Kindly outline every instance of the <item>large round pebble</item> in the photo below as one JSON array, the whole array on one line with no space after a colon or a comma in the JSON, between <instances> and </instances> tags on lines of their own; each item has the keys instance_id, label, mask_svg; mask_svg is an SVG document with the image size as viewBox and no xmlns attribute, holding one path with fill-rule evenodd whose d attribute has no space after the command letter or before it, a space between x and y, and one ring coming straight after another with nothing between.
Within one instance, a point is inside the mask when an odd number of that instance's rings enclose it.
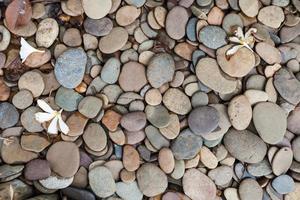
<instances>
[{"instance_id":1,"label":"large round pebble","mask_svg":"<svg viewBox=\"0 0 300 200\"><path fill-rule=\"evenodd\" d=\"M241 199L242 200L249 200L258 199L262 199L263 195L263 190L256 180L249 178L245 179L240 183L240 185L238 191L239 195Z\"/></svg>"},{"instance_id":2,"label":"large round pebble","mask_svg":"<svg viewBox=\"0 0 300 200\"><path fill-rule=\"evenodd\" d=\"M128 35L127 30L121 27L114 27L109 34L101 38L99 42L99 47L100 51L106 54L110 54L115 52L121 49L126 43L128 39Z\"/></svg>"},{"instance_id":3,"label":"large round pebble","mask_svg":"<svg viewBox=\"0 0 300 200\"><path fill-rule=\"evenodd\" d=\"M173 39L177 40L183 38L185 35L186 25L188 21L189 17L187 10L183 7L179 6L174 6L168 13L166 19L166 31L169 36Z\"/></svg>"},{"instance_id":4,"label":"large round pebble","mask_svg":"<svg viewBox=\"0 0 300 200\"><path fill-rule=\"evenodd\" d=\"M22 89L26 89L30 91L32 93L33 97L37 97L41 95L45 87L44 81L42 75L36 71L30 71L28 72L27 72L21 76L18 82L18 86L20 90Z\"/></svg>"},{"instance_id":5,"label":"large round pebble","mask_svg":"<svg viewBox=\"0 0 300 200\"><path fill-rule=\"evenodd\" d=\"M199 35L199 39L203 44L209 48L213 49L217 49L221 47L227 43L226 40L226 36L227 38L226 32L221 28L217 26L216 26L208 25L210 26L206 26L200 30Z\"/></svg>"},{"instance_id":6,"label":"large round pebble","mask_svg":"<svg viewBox=\"0 0 300 200\"><path fill-rule=\"evenodd\" d=\"M271 27L272 28L276 28L280 27L281 23L283 22L285 17L282 8L281 8L277 6L271 5L272 6L268 6L264 7L259 11L257 19L262 23L267 26Z\"/></svg>"},{"instance_id":7,"label":"large round pebble","mask_svg":"<svg viewBox=\"0 0 300 200\"><path fill-rule=\"evenodd\" d=\"M82 6L84 10L86 15L91 18L94 19L99 19L105 17L109 12L112 6L112 0L83 0L82 2Z\"/></svg>"},{"instance_id":8,"label":"large round pebble","mask_svg":"<svg viewBox=\"0 0 300 200\"><path fill-rule=\"evenodd\" d=\"M120 121L122 127L129 131L138 131L145 127L146 123L146 116L144 112L132 112L127 114L126 114L122 116L121 121L121 123Z\"/></svg>"},{"instance_id":9,"label":"large round pebble","mask_svg":"<svg viewBox=\"0 0 300 200\"><path fill-rule=\"evenodd\" d=\"M191 108L191 104L190 100L186 94L180 90L176 88L170 88L164 93L163 98L163 102L166 107L171 111L175 113L180 115L184 115L190 112Z\"/></svg>"}]
</instances>

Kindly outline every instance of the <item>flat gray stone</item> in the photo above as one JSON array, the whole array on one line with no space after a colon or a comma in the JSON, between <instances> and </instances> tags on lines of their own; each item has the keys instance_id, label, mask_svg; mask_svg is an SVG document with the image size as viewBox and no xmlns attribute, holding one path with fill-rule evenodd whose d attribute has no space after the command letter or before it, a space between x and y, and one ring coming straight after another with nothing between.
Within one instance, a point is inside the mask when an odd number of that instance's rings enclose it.
<instances>
[{"instance_id":1,"label":"flat gray stone","mask_svg":"<svg viewBox=\"0 0 300 200\"><path fill-rule=\"evenodd\" d=\"M291 177L287 175L281 175L273 179L272 183L272 187L280 194L287 194L293 191L295 187L295 183L292 177Z\"/></svg>"},{"instance_id":2,"label":"flat gray stone","mask_svg":"<svg viewBox=\"0 0 300 200\"><path fill-rule=\"evenodd\" d=\"M217 26L208 25L201 29L199 33L199 39L203 44L209 48L213 49L217 49L227 44L226 39L227 35L225 31L221 28Z\"/></svg>"},{"instance_id":3,"label":"flat gray stone","mask_svg":"<svg viewBox=\"0 0 300 200\"><path fill-rule=\"evenodd\" d=\"M0 127L1 129L5 129L13 126L18 122L19 118L19 114L17 110L12 104L5 102L1 103L0 104Z\"/></svg>"},{"instance_id":4,"label":"flat gray stone","mask_svg":"<svg viewBox=\"0 0 300 200\"><path fill-rule=\"evenodd\" d=\"M107 60L102 69L101 74L101 79L105 82L109 84L113 84L117 82L120 72L121 63L120 63L119 59L115 58L111 58Z\"/></svg>"},{"instance_id":5,"label":"flat gray stone","mask_svg":"<svg viewBox=\"0 0 300 200\"><path fill-rule=\"evenodd\" d=\"M138 185L136 181L135 181L128 183L120 182L116 183L116 191L117 195L121 197L122 199L127 200L142 200L143 196L142 192L139 189Z\"/></svg>"}]
</instances>

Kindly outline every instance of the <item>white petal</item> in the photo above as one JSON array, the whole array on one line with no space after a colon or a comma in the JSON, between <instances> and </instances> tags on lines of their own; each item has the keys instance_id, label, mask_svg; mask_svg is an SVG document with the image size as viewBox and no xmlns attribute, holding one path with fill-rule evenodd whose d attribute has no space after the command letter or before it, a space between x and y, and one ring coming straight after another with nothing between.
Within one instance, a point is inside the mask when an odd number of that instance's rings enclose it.
<instances>
[{"instance_id":1,"label":"white petal","mask_svg":"<svg viewBox=\"0 0 300 200\"><path fill-rule=\"evenodd\" d=\"M234 46L230 48L226 51L226 56L230 56L236 53L239 49L243 47L243 45L238 45Z\"/></svg>"},{"instance_id":2,"label":"white petal","mask_svg":"<svg viewBox=\"0 0 300 200\"><path fill-rule=\"evenodd\" d=\"M58 116L58 121L59 127L62 133L67 134L68 134L69 130L69 128L66 124L62 119L61 115Z\"/></svg>"},{"instance_id":3,"label":"white petal","mask_svg":"<svg viewBox=\"0 0 300 200\"><path fill-rule=\"evenodd\" d=\"M238 27L235 34L238 38L244 39L244 36L243 31L241 27Z\"/></svg>"},{"instance_id":4,"label":"white petal","mask_svg":"<svg viewBox=\"0 0 300 200\"><path fill-rule=\"evenodd\" d=\"M58 126L57 128L58 124L58 117L57 117L53 118L53 119L48 127L48 133L53 134L57 134L58 132Z\"/></svg>"},{"instance_id":5,"label":"white petal","mask_svg":"<svg viewBox=\"0 0 300 200\"><path fill-rule=\"evenodd\" d=\"M40 122L41 123L48 121L49 121L54 118L54 115L50 113L49 113L37 112L39 113L35 113L35 117L36 121Z\"/></svg>"},{"instance_id":6,"label":"white petal","mask_svg":"<svg viewBox=\"0 0 300 200\"><path fill-rule=\"evenodd\" d=\"M21 46L20 51L19 53L22 60L22 63L25 62L25 61L29 55L35 52L39 52L42 53L45 51L38 50L33 47L22 37L21 38Z\"/></svg>"},{"instance_id":7,"label":"white petal","mask_svg":"<svg viewBox=\"0 0 300 200\"><path fill-rule=\"evenodd\" d=\"M257 29L255 28L251 28L245 33L245 37L246 39L254 33L258 32L257 31Z\"/></svg>"},{"instance_id":8,"label":"white petal","mask_svg":"<svg viewBox=\"0 0 300 200\"><path fill-rule=\"evenodd\" d=\"M229 37L229 40L232 42L237 43L241 43L240 39L236 37Z\"/></svg>"},{"instance_id":9,"label":"white petal","mask_svg":"<svg viewBox=\"0 0 300 200\"><path fill-rule=\"evenodd\" d=\"M38 106L46 112L50 113L54 113L54 110L43 100L37 100L37 102Z\"/></svg>"},{"instance_id":10,"label":"white petal","mask_svg":"<svg viewBox=\"0 0 300 200\"><path fill-rule=\"evenodd\" d=\"M251 52L253 52L252 48L247 44L244 44L244 47L248 48Z\"/></svg>"}]
</instances>

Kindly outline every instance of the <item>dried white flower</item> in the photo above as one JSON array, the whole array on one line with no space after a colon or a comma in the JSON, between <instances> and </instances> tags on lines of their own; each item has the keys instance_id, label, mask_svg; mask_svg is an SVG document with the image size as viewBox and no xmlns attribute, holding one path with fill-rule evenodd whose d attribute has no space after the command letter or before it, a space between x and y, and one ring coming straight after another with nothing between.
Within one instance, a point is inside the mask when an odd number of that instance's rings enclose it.
<instances>
[{"instance_id":1,"label":"dried white flower","mask_svg":"<svg viewBox=\"0 0 300 200\"><path fill-rule=\"evenodd\" d=\"M234 43L236 43L239 45L235 45L226 51L226 56L230 56L236 53L240 48L244 47L248 48L251 52L253 52L252 48L253 48L255 41L254 36L253 38L252 34L257 32L257 29L253 28L250 28L245 34L244 36L243 31L241 27L238 27L236 31L235 32L235 36L231 37L229 37L229 40Z\"/></svg>"},{"instance_id":2,"label":"dried white flower","mask_svg":"<svg viewBox=\"0 0 300 200\"><path fill-rule=\"evenodd\" d=\"M21 58L22 62L22 64L26 60L28 56L35 52L43 53L46 51L43 51L36 49L29 44L22 36L21 39L21 46L19 54Z\"/></svg>"},{"instance_id":3,"label":"dried white flower","mask_svg":"<svg viewBox=\"0 0 300 200\"><path fill-rule=\"evenodd\" d=\"M40 108L46 112L39 112L35 114L35 118L37 121L41 123L52 120L48 127L48 133L52 134L56 134L58 133L58 129L65 134L66 134L69 132L69 128L66 124L62 119L61 114L63 110L62 108L60 111L53 110L45 101L41 100L37 100L37 103Z\"/></svg>"}]
</instances>

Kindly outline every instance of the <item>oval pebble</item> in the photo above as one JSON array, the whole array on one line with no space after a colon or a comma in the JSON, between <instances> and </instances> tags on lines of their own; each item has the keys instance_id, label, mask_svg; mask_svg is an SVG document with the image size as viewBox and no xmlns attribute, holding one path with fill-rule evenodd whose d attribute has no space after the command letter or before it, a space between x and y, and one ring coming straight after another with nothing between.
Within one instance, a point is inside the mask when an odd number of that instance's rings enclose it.
<instances>
[{"instance_id":1,"label":"oval pebble","mask_svg":"<svg viewBox=\"0 0 300 200\"><path fill-rule=\"evenodd\" d=\"M241 199L242 200L263 199L263 190L257 181L253 179L249 178L246 179L244 179L240 184L238 191L239 195Z\"/></svg>"},{"instance_id":2,"label":"oval pebble","mask_svg":"<svg viewBox=\"0 0 300 200\"><path fill-rule=\"evenodd\" d=\"M123 115L120 122L122 127L129 131L138 131L145 127L146 123L146 116L144 112L133 112Z\"/></svg>"},{"instance_id":3,"label":"oval pebble","mask_svg":"<svg viewBox=\"0 0 300 200\"><path fill-rule=\"evenodd\" d=\"M163 98L163 102L166 107L171 111L175 113L180 115L184 115L190 112L191 108L191 104L190 100L187 95L180 90L176 88L170 88L164 93Z\"/></svg>"},{"instance_id":4,"label":"oval pebble","mask_svg":"<svg viewBox=\"0 0 300 200\"><path fill-rule=\"evenodd\" d=\"M116 22L121 26L126 26L133 23L139 16L141 12L142 11L134 6L130 6L126 5L118 9L118 11L116 13Z\"/></svg>"},{"instance_id":5,"label":"oval pebble","mask_svg":"<svg viewBox=\"0 0 300 200\"><path fill-rule=\"evenodd\" d=\"M25 90L21 90L13 96L12 102L15 107L19 109L24 109L30 106L33 102L33 97L32 93L28 90L24 89Z\"/></svg>"},{"instance_id":6,"label":"oval pebble","mask_svg":"<svg viewBox=\"0 0 300 200\"><path fill-rule=\"evenodd\" d=\"M109 12L112 6L112 0L83 0L82 2L82 6L84 10L86 15L91 18L94 19L99 19L105 17Z\"/></svg>"},{"instance_id":7,"label":"oval pebble","mask_svg":"<svg viewBox=\"0 0 300 200\"><path fill-rule=\"evenodd\" d=\"M27 72L21 76L18 82L18 86L20 90L22 89L26 89L30 91L32 93L33 97L37 97L41 95L45 87L44 81L42 75L36 71L30 71L28 72Z\"/></svg>"},{"instance_id":8,"label":"oval pebble","mask_svg":"<svg viewBox=\"0 0 300 200\"><path fill-rule=\"evenodd\" d=\"M281 23L283 22L285 17L282 8L281 8L277 6L271 5L272 6L268 6L264 7L259 11L257 19L263 24L272 28L276 28L280 27ZM274 14L275 13L277 14Z\"/></svg>"},{"instance_id":9,"label":"oval pebble","mask_svg":"<svg viewBox=\"0 0 300 200\"><path fill-rule=\"evenodd\" d=\"M189 17L187 10L183 7L179 6L175 6L169 11L166 17L165 27L166 29L167 34L173 39L178 40L184 37L185 35L185 31L186 25L188 21Z\"/></svg>"},{"instance_id":10,"label":"oval pebble","mask_svg":"<svg viewBox=\"0 0 300 200\"><path fill-rule=\"evenodd\" d=\"M239 6L243 13L249 17L254 17L258 14L259 8L259 1L257 0L239 0Z\"/></svg>"},{"instance_id":11,"label":"oval pebble","mask_svg":"<svg viewBox=\"0 0 300 200\"><path fill-rule=\"evenodd\" d=\"M139 168L140 164L140 157L138 152L133 146L129 145L125 145L123 148L123 164L125 169L129 171L135 171Z\"/></svg>"},{"instance_id":12,"label":"oval pebble","mask_svg":"<svg viewBox=\"0 0 300 200\"><path fill-rule=\"evenodd\" d=\"M113 23L110 18L106 17L99 19L95 19L87 18L85 19L83 25L86 32L94 36L101 37L99 36L104 36L109 34L113 27Z\"/></svg>"},{"instance_id":13,"label":"oval pebble","mask_svg":"<svg viewBox=\"0 0 300 200\"><path fill-rule=\"evenodd\" d=\"M86 128L82 137L85 143L91 150L96 151L101 151L106 147L107 143L107 137L106 133L102 127L99 124L95 123L90 123Z\"/></svg>"},{"instance_id":14,"label":"oval pebble","mask_svg":"<svg viewBox=\"0 0 300 200\"><path fill-rule=\"evenodd\" d=\"M48 48L53 44L59 33L59 27L57 21L52 18L46 18L39 22L36 33L36 42L39 47L43 47Z\"/></svg>"},{"instance_id":15,"label":"oval pebble","mask_svg":"<svg viewBox=\"0 0 300 200\"><path fill-rule=\"evenodd\" d=\"M274 156L272 162L272 169L274 174L278 176L283 174L287 172L289 169L292 163L293 159L293 153L290 147L284 147L277 151L277 152Z\"/></svg>"},{"instance_id":16,"label":"oval pebble","mask_svg":"<svg viewBox=\"0 0 300 200\"><path fill-rule=\"evenodd\" d=\"M168 148L162 148L159 152L158 156L158 160L160 168L166 173L168 174L172 172L174 170L175 164L175 160L172 151Z\"/></svg>"},{"instance_id":17,"label":"oval pebble","mask_svg":"<svg viewBox=\"0 0 300 200\"><path fill-rule=\"evenodd\" d=\"M106 54L110 54L115 52L121 49L126 43L128 39L128 33L125 28L119 27L114 27L110 32L109 34L101 38L99 42L99 47L100 51Z\"/></svg>"},{"instance_id":18,"label":"oval pebble","mask_svg":"<svg viewBox=\"0 0 300 200\"><path fill-rule=\"evenodd\" d=\"M221 28L217 26L208 25L201 29L199 33L199 41L203 43L206 47L213 49L217 49L221 47L226 44L227 44L226 39L227 36L225 31Z\"/></svg>"},{"instance_id":19,"label":"oval pebble","mask_svg":"<svg viewBox=\"0 0 300 200\"><path fill-rule=\"evenodd\" d=\"M291 176L286 175L282 175L277 177L272 181L272 187L280 194L287 194L295 190L295 185L294 181Z\"/></svg>"},{"instance_id":20,"label":"oval pebble","mask_svg":"<svg viewBox=\"0 0 300 200\"><path fill-rule=\"evenodd\" d=\"M148 121L156 127L158 128L162 128L167 127L170 121L170 116L167 109L164 106L160 105L154 106L148 105L145 109L146 116Z\"/></svg>"}]
</instances>

